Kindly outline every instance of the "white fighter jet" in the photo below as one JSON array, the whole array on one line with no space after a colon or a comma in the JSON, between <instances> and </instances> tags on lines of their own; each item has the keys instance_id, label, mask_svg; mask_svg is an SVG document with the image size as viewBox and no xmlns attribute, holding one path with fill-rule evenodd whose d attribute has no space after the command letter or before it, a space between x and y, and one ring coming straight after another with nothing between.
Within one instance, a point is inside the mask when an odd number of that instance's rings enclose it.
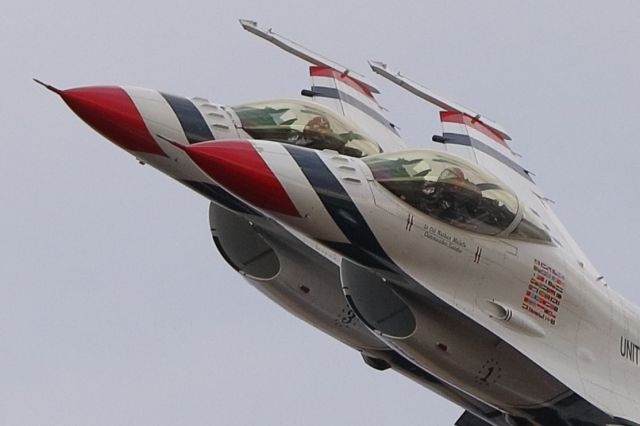
<instances>
[{"instance_id":1,"label":"white fighter jet","mask_svg":"<svg viewBox=\"0 0 640 426\"><path fill-rule=\"evenodd\" d=\"M212 237L222 256L239 274L281 307L361 353L365 363L377 370L393 369L465 409L456 426L492 425L640 425L640 310L609 287L554 214L551 205L510 147L507 130L479 114L433 93L380 62L369 62L374 72L440 108L443 133L432 138L440 149L408 148L377 102L378 89L364 77L250 21L241 20L243 28L310 63L311 87L298 99L278 99L227 106L142 88L98 86L61 90L48 85L85 122L120 147L211 200L209 216Z\"/></svg>"}]
</instances>

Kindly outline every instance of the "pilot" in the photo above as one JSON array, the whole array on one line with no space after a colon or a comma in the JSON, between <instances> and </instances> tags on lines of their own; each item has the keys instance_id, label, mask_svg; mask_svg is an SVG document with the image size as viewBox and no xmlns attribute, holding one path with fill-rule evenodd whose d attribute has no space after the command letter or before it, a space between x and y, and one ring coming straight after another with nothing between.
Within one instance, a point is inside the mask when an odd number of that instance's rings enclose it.
<instances>
[{"instance_id":1,"label":"pilot","mask_svg":"<svg viewBox=\"0 0 640 426\"><path fill-rule=\"evenodd\" d=\"M437 216L450 222L455 222L462 223L467 222L475 217L482 198L481 192L476 185L469 181L465 176L463 170L458 167L448 167L441 172L436 183L430 183L423 189L423 193L430 196L430 210Z\"/></svg>"},{"instance_id":2,"label":"pilot","mask_svg":"<svg viewBox=\"0 0 640 426\"><path fill-rule=\"evenodd\" d=\"M297 143L301 145L316 149L328 149L340 152L342 151L346 142L340 135L335 133L332 129L329 121L323 116L318 115L309 120L305 126L302 134L303 138Z\"/></svg>"},{"instance_id":3,"label":"pilot","mask_svg":"<svg viewBox=\"0 0 640 426\"><path fill-rule=\"evenodd\" d=\"M441 195L446 190L448 192L457 188L465 185L466 181L464 173L459 167L450 167L443 170L436 181L426 181L422 190L423 194L428 196ZM449 187L453 185L453 189Z\"/></svg>"},{"instance_id":4,"label":"pilot","mask_svg":"<svg viewBox=\"0 0 640 426\"><path fill-rule=\"evenodd\" d=\"M459 167L448 167L441 172L438 178L438 181L459 186L463 186L465 184L466 180L464 173Z\"/></svg>"}]
</instances>

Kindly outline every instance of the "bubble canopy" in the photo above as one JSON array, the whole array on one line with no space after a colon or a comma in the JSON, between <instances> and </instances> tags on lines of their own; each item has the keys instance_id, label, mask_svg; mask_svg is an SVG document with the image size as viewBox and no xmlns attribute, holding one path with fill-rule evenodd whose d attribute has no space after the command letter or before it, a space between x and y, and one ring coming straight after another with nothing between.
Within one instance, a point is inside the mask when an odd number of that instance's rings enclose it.
<instances>
[{"instance_id":1,"label":"bubble canopy","mask_svg":"<svg viewBox=\"0 0 640 426\"><path fill-rule=\"evenodd\" d=\"M443 152L427 150L414 150L377 155L363 159L379 184L408 204L430 216L455 227L485 235L506 236L513 238L544 242L550 242L551 238L527 207L520 204L514 193L495 177L463 159Z\"/></svg>"},{"instance_id":2,"label":"bubble canopy","mask_svg":"<svg viewBox=\"0 0 640 426\"><path fill-rule=\"evenodd\" d=\"M354 157L363 157L380 153L380 147L352 124L321 105L307 101L291 99L277 100L249 103L233 106L233 111L238 115L243 129L253 138L293 144L315 149L329 149L337 151L341 154Z\"/></svg>"}]
</instances>

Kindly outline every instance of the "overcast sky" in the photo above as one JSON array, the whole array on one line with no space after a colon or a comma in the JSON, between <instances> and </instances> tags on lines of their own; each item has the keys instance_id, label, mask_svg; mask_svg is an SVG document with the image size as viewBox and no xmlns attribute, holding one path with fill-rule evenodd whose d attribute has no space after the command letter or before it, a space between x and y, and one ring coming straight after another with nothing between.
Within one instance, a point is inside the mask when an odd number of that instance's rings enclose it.
<instances>
[{"instance_id":1,"label":"overcast sky","mask_svg":"<svg viewBox=\"0 0 640 426\"><path fill-rule=\"evenodd\" d=\"M64 88L97 84L136 85L231 104L253 99L294 96L309 84L306 64L242 30L236 19L251 18L325 55L371 76L382 90L381 101L412 146L424 146L439 129L436 109L367 72L366 59L383 60L430 88L480 112L505 126L514 138L513 146L548 197L554 199L559 216L614 288L636 303L640 302L637 274L640 230L640 1L625 1L321 1L218 2L110 1L5 1L0 16L2 154L0 158L0 424L5 425L442 425L453 424L462 410L393 372L378 373L363 364L358 354L291 316L248 285L221 260L208 232L207 201L113 146L81 122L59 99L31 82L33 76Z\"/></svg>"}]
</instances>

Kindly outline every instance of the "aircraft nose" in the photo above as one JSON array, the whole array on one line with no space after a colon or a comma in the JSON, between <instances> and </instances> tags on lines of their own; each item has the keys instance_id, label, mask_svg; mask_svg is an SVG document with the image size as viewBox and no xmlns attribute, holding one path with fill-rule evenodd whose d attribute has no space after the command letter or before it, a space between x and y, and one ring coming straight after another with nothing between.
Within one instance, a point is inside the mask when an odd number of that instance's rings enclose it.
<instances>
[{"instance_id":1,"label":"aircraft nose","mask_svg":"<svg viewBox=\"0 0 640 426\"><path fill-rule=\"evenodd\" d=\"M250 141L242 140L226 140L217 142L203 142L187 146L178 144L174 145L184 150L199 167L216 182L235 195L256 207L291 216L301 216L287 193L276 176L269 167Z\"/></svg>"},{"instance_id":2,"label":"aircraft nose","mask_svg":"<svg viewBox=\"0 0 640 426\"><path fill-rule=\"evenodd\" d=\"M130 97L123 88L116 86L91 86L62 90L43 84L46 87L61 96L65 103L85 122L95 130L112 142L128 151L164 155L165 154L150 134L138 110Z\"/></svg>"}]
</instances>

